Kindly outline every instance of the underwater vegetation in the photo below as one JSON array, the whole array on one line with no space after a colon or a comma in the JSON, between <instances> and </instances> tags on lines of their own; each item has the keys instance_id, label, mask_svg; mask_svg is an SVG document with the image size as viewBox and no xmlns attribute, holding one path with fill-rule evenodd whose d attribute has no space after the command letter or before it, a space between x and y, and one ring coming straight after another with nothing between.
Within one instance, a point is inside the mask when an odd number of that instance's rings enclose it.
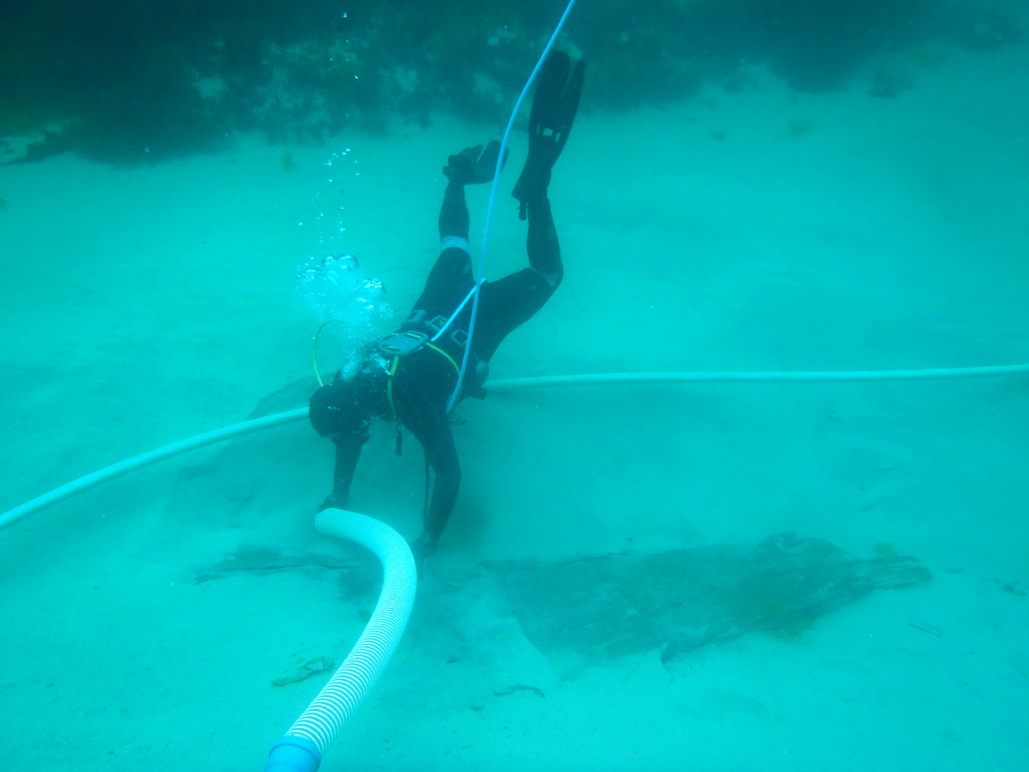
<instances>
[{"instance_id":1,"label":"underwater vegetation","mask_svg":"<svg viewBox=\"0 0 1029 772\"><path fill-rule=\"evenodd\" d=\"M313 677L326 673L331 673L336 667L333 661L324 657L317 657L295 662L296 667L288 674L276 679L271 682L271 686L279 688L303 682Z\"/></svg>"},{"instance_id":2,"label":"underwater vegetation","mask_svg":"<svg viewBox=\"0 0 1029 772\"><path fill-rule=\"evenodd\" d=\"M546 655L560 661L570 654L592 660L607 660L660 647L663 663L714 642L731 640L753 631L764 631L783 638L795 638L812 628L820 617L849 605L877 590L910 588L929 581L933 574L915 558L895 555L859 560L826 540L785 533L772 536L756 545L724 545L636 555L625 553L546 564L524 561L509 561L492 564L527 637Z\"/></svg>"},{"instance_id":3,"label":"underwater vegetation","mask_svg":"<svg viewBox=\"0 0 1029 772\"><path fill-rule=\"evenodd\" d=\"M95 159L124 164L146 163L181 154L219 149L241 131L262 133L269 141L318 141L347 127L383 132L396 119L425 125L444 112L475 121L502 122L564 5L558 0L522 0L516 3L485 3L475 0L427 3L410 0L307 0L302 4L278 0L173 0L39 0L35 3L6 4L0 13L0 136L49 131L48 138ZM856 70L877 53L939 42L972 50L991 50L1023 40L1023 30L1001 9L967 0L654 0L632 4L619 0L591 0L573 12L561 44L583 54L592 63L583 108L620 110L690 98L707 82L733 90L744 64L766 64L796 90L842 89ZM882 96L902 89L884 81L876 86Z\"/></svg>"}]
</instances>

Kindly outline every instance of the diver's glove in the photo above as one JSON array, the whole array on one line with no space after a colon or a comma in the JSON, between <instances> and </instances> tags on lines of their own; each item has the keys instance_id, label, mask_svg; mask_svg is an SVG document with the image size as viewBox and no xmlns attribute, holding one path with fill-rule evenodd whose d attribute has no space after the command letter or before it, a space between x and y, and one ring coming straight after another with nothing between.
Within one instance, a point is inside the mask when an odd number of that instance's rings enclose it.
<instances>
[{"instance_id":1,"label":"diver's glove","mask_svg":"<svg viewBox=\"0 0 1029 772\"><path fill-rule=\"evenodd\" d=\"M485 150L482 145L467 148L458 154L449 156L448 164L443 170L443 174L448 177L451 182L461 185L491 182L494 178L501 145L500 141L494 140L485 145ZM506 162L509 151L505 149L504 157L501 168Z\"/></svg>"},{"instance_id":2,"label":"diver's glove","mask_svg":"<svg viewBox=\"0 0 1029 772\"><path fill-rule=\"evenodd\" d=\"M339 494L334 491L327 496L318 509L319 512L329 508L342 509L346 510L348 502L348 497L344 495Z\"/></svg>"},{"instance_id":3,"label":"diver's glove","mask_svg":"<svg viewBox=\"0 0 1029 772\"><path fill-rule=\"evenodd\" d=\"M431 555L436 551L438 544L438 539L429 536L423 532L410 546L417 570L421 571Z\"/></svg>"},{"instance_id":4,"label":"diver's glove","mask_svg":"<svg viewBox=\"0 0 1029 772\"><path fill-rule=\"evenodd\" d=\"M565 52L553 51L546 59L540 72L531 109L529 125L529 148L526 163L511 195L520 202L520 218L526 219L526 203L545 198L550 181L552 167L564 148L578 109L584 77L585 63L582 59L573 64Z\"/></svg>"}]
</instances>

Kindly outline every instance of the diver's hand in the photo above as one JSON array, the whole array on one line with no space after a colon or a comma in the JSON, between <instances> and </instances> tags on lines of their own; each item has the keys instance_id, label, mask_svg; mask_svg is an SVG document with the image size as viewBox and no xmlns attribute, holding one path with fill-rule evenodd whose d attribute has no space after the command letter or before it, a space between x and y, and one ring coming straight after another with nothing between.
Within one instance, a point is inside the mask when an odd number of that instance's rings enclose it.
<instances>
[{"instance_id":1,"label":"diver's hand","mask_svg":"<svg viewBox=\"0 0 1029 772\"><path fill-rule=\"evenodd\" d=\"M417 570L421 572L429 558L435 551L438 545L438 539L432 538L423 532L410 546Z\"/></svg>"},{"instance_id":2,"label":"diver's hand","mask_svg":"<svg viewBox=\"0 0 1029 772\"><path fill-rule=\"evenodd\" d=\"M344 495L333 492L328 495L317 510L320 511L331 508L340 509L347 509L348 497Z\"/></svg>"},{"instance_id":3,"label":"diver's hand","mask_svg":"<svg viewBox=\"0 0 1029 772\"><path fill-rule=\"evenodd\" d=\"M443 173L451 182L461 185L491 182L494 178L500 151L500 141L494 140L485 146L481 145L466 148L458 154L449 157L447 166L443 168ZM509 151L505 149L504 160L501 164L501 169L507 158Z\"/></svg>"}]
</instances>

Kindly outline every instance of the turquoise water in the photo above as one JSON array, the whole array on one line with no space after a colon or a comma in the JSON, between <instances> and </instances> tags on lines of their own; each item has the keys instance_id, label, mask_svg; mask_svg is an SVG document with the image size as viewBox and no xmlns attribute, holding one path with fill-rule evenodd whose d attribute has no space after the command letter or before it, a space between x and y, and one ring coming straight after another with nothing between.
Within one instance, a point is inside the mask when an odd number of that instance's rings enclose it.
<instances>
[{"instance_id":1,"label":"turquoise water","mask_svg":"<svg viewBox=\"0 0 1029 772\"><path fill-rule=\"evenodd\" d=\"M931 382L610 386L499 393L462 405L455 433L464 473L460 497L394 663L325 759L324 769L869 769L1021 769L1026 767L1026 535L1027 379L1015 377ZM590 372L864 370L984 366L1029 363L1027 225L1026 46L960 46L954 34L864 53L829 90L813 90L803 55L741 63L730 80L709 75L689 94L628 108L612 99L611 54L581 27L572 29L592 63L584 109L550 189L566 265L565 284L542 312L505 342L492 363L493 379ZM105 157L95 144L0 169L0 268L5 291L0 508L5 510L79 476L160 445L262 414L302 406L311 389L310 342L319 321L299 290L297 273L329 254L353 253L403 315L437 252L435 225L447 155L499 132L487 110L459 121L440 105L428 127L387 112L386 127L359 125L269 145L264 126L235 127L223 143L169 152L156 163ZM308 702L359 634L374 597L374 568L313 531L313 514L330 486L331 448L300 423L152 466L34 515L0 532L3 745L11 767L37 769L253 769ZM581 556L755 544L784 531L827 540L860 559L914 554L934 575L928 584L870 594L791 636L753 632L663 661L659 647L622 656L560 661L530 638L510 599L489 577L493 560L522 559L550 564ZM422 455L410 436L398 460L385 425L364 451L351 504L413 538L420 526ZM506 198L526 149L520 132L502 186L486 272L494 279L524 264L524 227ZM476 245L487 192L468 191ZM16 158L28 134L6 127L5 158ZM325 339L323 357L344 356L348 340ZM373 578L338 569L351 559Z\"/></svg>"}]
</instances>

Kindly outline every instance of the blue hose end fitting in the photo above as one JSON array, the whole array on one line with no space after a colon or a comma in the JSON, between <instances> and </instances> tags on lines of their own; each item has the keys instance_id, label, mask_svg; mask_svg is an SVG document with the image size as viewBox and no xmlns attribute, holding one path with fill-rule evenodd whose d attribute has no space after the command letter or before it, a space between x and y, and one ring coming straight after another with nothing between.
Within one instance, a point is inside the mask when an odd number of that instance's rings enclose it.
<instances>
[{"instance_id":1,"label":"blue hose end fitting","mask_svg":"<svg viewBox=\"0 0 1029 772\"><path fill-rule=\"evenodd\" d=\"M272 747L264 772L313 772L318 769L321 759L321 752L313 742L305 737L287 735Z\"/></svg>"}]
</instances>

